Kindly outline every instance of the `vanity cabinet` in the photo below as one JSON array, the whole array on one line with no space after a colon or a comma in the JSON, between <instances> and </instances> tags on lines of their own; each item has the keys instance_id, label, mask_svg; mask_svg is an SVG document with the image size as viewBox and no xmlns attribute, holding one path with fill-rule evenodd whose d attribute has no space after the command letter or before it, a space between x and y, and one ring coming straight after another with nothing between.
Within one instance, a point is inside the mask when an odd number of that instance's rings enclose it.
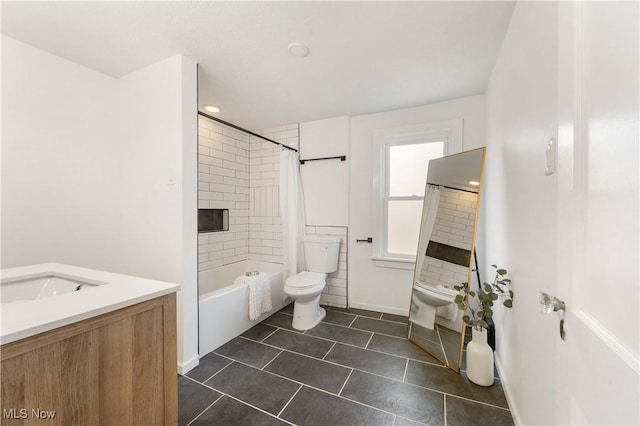
<instances>
[{"instance_id":1,"label":"vanity cabinet","mask_svg":"<svg viewBox=\"0 0 640 426\"><path fill-rule=\"evenodd\" d=\"M176 301L174 293L162 296L0 346L1 377L1 424L6 425L118 425L177 425Z\"/></svg>"}]
</instances>

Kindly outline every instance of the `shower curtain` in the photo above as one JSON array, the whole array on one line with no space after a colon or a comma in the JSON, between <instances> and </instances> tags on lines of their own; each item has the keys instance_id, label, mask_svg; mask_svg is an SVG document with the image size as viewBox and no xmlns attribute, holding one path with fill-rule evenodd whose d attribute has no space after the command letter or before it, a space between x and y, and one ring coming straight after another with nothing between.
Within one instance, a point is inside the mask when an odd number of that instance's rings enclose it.
<instances>
[{"instance_id":1,"label":"shower curtain","mask_svg":"<svg viewBox=\"0 0 640 426\"><path fill-rule=\"evenodd\" d=\"M435 185L428 184L426 188L422 214L421 227L421 234L419 240L419 245L416 260L415 279L416 281L420 277L428 243L434 227L440 200L440 187Z\"/></svg>"},{"instance_id":2,"label":"shower curtain","mask_svg":"<svg viewBox=\"0 0 640 426\"><path fill-rule=\"evenodd\" d=\"M291 149L283 149L280 154L280 181L279 185L280 209L280 214L283 226L284 254L284 279L305 269L305 265L303 245L303 238L305 230L305 218L303 192L299 169L299 154Z\"/></svg>"}]
</instances>

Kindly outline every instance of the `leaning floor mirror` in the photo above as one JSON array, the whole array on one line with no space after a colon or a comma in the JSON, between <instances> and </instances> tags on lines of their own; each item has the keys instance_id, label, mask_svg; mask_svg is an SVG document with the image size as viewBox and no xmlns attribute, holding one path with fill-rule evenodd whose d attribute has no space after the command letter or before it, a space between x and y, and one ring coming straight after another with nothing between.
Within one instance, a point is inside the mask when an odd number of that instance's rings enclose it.
<instances>
[{"instance_id":1,"label":"leaning floor mirror","mask_svg":"<svg viewBox=\"0 0 640 426\"><path fill-rule=\"evenodd\" d=\"M452 370L459 372L464 358L465 325L462 319L464 314L453 301L458 293L452 286L471 281L472 277L475 242L485 154L485 148L479 148L429 161L414 277L410 308L409 339Z\"/></svg>"}]
</instances>

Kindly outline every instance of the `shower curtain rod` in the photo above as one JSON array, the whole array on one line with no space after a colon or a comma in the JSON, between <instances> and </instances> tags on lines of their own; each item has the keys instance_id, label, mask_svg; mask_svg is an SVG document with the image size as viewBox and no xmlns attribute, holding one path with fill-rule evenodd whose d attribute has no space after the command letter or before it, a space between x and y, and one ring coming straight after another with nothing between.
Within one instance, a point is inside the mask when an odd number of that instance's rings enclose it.
<instances>
[{"instance_id":1,"label":"shower curtain rod","mask_svg":"<svg viewBox=\"0 0 640 426\"><path fill-rule=\"evenodd\" d=\"M446 188L448 189L461 191L476 194L478 194L478 192L476 191L467 190L438 184L431 183L427 182L428 185L436 186Z\"/></svg>"},{"instance_id":2,"label":"shower curtain rod","mask_svg":"<svg viewBox=\"0 0 640 426\"><path fill-rule=\"evenodd\" d=\"M198 111L198 115L200 115L212 120L220 123L227 126L246 133L264 140L281 146L284 148L298 152L298 150L268 138L228 122L205 113Z\"/></svg>"}]
</instances>

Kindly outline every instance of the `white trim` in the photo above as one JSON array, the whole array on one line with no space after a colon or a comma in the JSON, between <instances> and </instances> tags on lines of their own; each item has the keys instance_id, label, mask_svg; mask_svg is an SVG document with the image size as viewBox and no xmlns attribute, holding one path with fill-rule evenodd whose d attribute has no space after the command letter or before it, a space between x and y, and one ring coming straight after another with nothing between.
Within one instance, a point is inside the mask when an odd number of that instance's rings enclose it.
<instances>
[{"instance_id":1,"label":"white trim","mask_svg":"<svg viewBox=\"0 0 640 426\"><path fill-rule=\"evenodd\" d=\"M416 125L374 130L373 163L372 171L373 179L372 186L373 190L372 205L372 233L373 239L372 254L373 258L386 260L391 257L400 259L401 255L389 256L385 249L386 245L386 219L388 198L386 194L386 188L388 184L388 158L386 151L390 146L411 144L419 142L444 142L443 151L443 156L463 151L463 119L451 119L453 120L438 121ZM415 256L407 256L406 259L415 262ZM386 267L394 267L389 263Z\"/></svg>"},{"instance_id":2,"label":"white trim","mask_svg":"<svg viewBox=\"0 0 640 426\"><path fill-rule=\"evenodd\" d=\"M373 257L372 259L376 267L396 269L413 270L415 267L416 260L414 259L397 258L387 257Z\"/></svg>"},{"instance_id":3,"label":"white trim","mask_svg":"<svg viewBox=\"0 0 640 426\"><path fill-rule=\"evenodd\" d=\"M199 355L196 354L196 355L185 362L178 362L177 365L177 369L178 373L182 375L186 375L191 370L199 365Z\"/></svg>"},{"instance_id":4,"label":"white trim","mask_svg":"<svg viewBox=\"0 0 640 426\"><path fill-rule=\"evenodd\" d=\"M508 407L512 416L513 421L516 426L524 424L522 421L517 408L515 404L515 399L513 396L512 389L509 383L508 378L505 374L505 370L503 369L499 358L497 354L498 353L494 353L494 358L500 381L507 401Z\"/></svg>"},{"instance_id":5,"label":"white trim","mask_svg":"<svg viewBox=\"0 0 640 426\"><path fill-rule=\"evenodd\" d=\"M349 306L351 308L364 309L384 313L406 316L410 315L409 314L409 309L405 307L405 309L387 306L378 305L362 303L351 303L350 301ZM392 337L397 337L396 335Z\"/></svg>"},{"instance_id":6,"label":"white trim","mask_svg":"<svg viewBox=\"0 0 640 426\"><path fill-rule=\"evenodd\" d=\"M575 311L574 313L577 318L592 332L618 357L632 369L635 373L640 375L640 358L635 354L621 341L613 334L593 317L584 311Z\"/></svg>"}]
</instances>

